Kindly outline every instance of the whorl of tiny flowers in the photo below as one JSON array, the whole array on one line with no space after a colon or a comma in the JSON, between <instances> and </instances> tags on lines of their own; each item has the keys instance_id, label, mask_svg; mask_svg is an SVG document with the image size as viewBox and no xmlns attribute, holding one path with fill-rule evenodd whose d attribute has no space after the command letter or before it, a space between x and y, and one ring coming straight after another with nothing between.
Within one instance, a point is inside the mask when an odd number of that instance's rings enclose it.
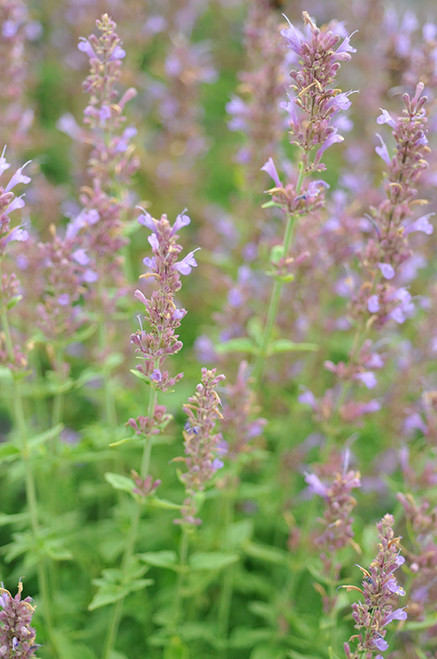
<instances>
[{"instance_id":1,"label":"whorl of tiny flowers","mask_svg":"<svg viewBox=\"0 0 437 659\"><path fill-rule=\"evenodd\" d=\"M404 608L393 608L397 603L398 597L405 595L404 589L398 584L394 573L406 560L400 555L400 537L395 537L393 530L394 519L392 515L386 514L377 525L378 534L380 542L377 557L371 564L368 570L359 566L364 576L362 583L362 589L354 586L345 586L346 590L359 590L364 597L364 601L352 604L352 616L355 622L355 629L364 631L352 636L344 646L347 659L360 659L363 655L368 659L383 659L379 652L383 652L389 647L385 638L387 625L394 620L404 621L408 616ZM353 652L349 644L354 641L358 644Z\"/></svg>"},{"instance_id":2,"label":"whorl of tiny flowers","mask_svg":"<svg viewBox=\"0 0 437 659\"><path fill-rule=\"evenodd\" d=\"M224 406L222 427L224 435L227 439L229 456L234 458L242 453L247 453L251 451L251 441L262 434L267 419L257 417L256 395L251 387L250 369L246 361L240 363L235 383L226 386L226 402Z\"/></svg>"},{"instance_id":3,"label":"whorl of tiny flowers","mask_svg":"<svg viewBox=\"0 0 437 659\"><path fill-rule=\"evenodd\" d=\"M23 586L21 581L19 581L17 594L13 597L9 591L4 588L2 583L0 590L0 656L6 659L13 658L17 658L26 659L33 656L38 646L35 643L35 630L30 626L35 607L31 605L32 600L29 596L22 600L21 597Z\"/></svg>"},{"instance_id":4,"label":"whorl of tiny flowers","mask_svg":"<svg viewBox=\"0 0 437 659\"><path fill-rule=\"evenodd\" d=\"M53 340L62 340L70 338L85 320L79 302L81 297L87 290L90 285L95 283L97 279L97 274L90 266L91 260L86 250L76 244L75 239L68 231L64 237L58 236L54 225L50 226L51 240L37 245L40 268L44 276L44 289L41 302L37 308L38 313L36 322L43 332L46 338Z\"/></svg>"},{"instance_id":5,"label":"whorl of tiny flowers","mask_svg":"<svg viewBox=\"0 0 437 659\"><path fill-rule=\"evenodd\" d=\"M188 275L197 264L194 255L195 249L178 262L178 256L182 249L178 242L178 231L190 223L189 217L183 212L177 218L172 227L165 214L157 221L149 213L145 212L139 216L138 221L152 232L148 239L154 256L144 258L143 262L149 271L140 278L153 279L157 286L148 300L140 290L135 291L135 296L145 307L145 317L148 327L148 331L141 329L131 336L131 341L135 346L136 352L140 354L142 363L137 365L137 369L148 378L152 385L160 390L165 391L183 377L183 372L173 377L163 367L167 357L178 352L183 345L175 331L186 314L186 309L176 307L174 300L175 295L181 288L180 274Z\"/></svg>"},{"instance_id":6,"label":"whorl of tiny flowers","mask_svg":"<svg viewBox=\"0 0 437 659\"><path fill-rule=\"evenodd\" d=\"M324 151L334 143L343 141L343 137L338 134L337 127L340 112L348 109L350 105L349 95L353 92L344 92L334 87L334 81L342 62L350 60L351 54L357 51L350 44L351 34L343 39L339 34L327 28L319 29L307 13L303 11L304 30L303 32L290 23L281 33L286 40L288 48L297 56L299 67L289 73L293 82L291 86L292 92L284 106L290 116L290 129L291 143L297 145L301 151L305 171L323 171L325 167L321 160ZM311 154L317 149L314 158Z\"/></svg>"},{"instance_id":7,"label":"whorl of tiny flowers","mask_svg":"<svg viewBox=\"0 0 437 659\"><path fill-rule=\"evenodd\" d=\"M120 39L115 31L116 23L106 13L96 22L101 36L92 35L87 39L81 38L78 48L88 56L90 61L90 74L83 83L83 88L90 96L89 104L84 111L84 123L90 127L81 138L92 147L88 163L88 171L91 177L91 185L81 189L81 202L89 219L79 227L84 235L83 245L95 259L100 279L105 282L107 288L112 282L116 289L123 285L120 250L127 242L122 233L122 217L129 209L127 189L131 177L138 167L138 160L134 154L134 147L129 142L136 133L134 126L123 127L126 119L123 115L126 103L137 95L132 87L121 96L116 86L121 74L121 61L125 56ZM110 305L107 293L102 293L105 298L106 306Z\"/></svg>"},{"instance_id":8,"label":"whorl of tiny flowers","mask_svg":"<svg viewBox=\"0 0 437 659\"><path fill-rule=\"evenodd\" d=\"M332 559L332 553L338 551L348 543L354 537L351 514L356 504L356 500L351 494L352 490L361 486L360 475L359 471L347 470L347 464L341 473L337 472L332 482L326 485L315 474L305 473L305 478L310 490L325 499L326 507L322 521L323 529L317 538L317 543L322 549L322 559L326 565L331 565Z\"/></svg>"},{"instance_id":9,"label":"whorl of tiny flowers","mask_svg":"<svg viewBox=\"0 0 437 659\"><path fill-rule=\"evenodd\" d=\"M30 177L23 174L23 170L26 165L22 165L13 175L7 184L0 186L0 308L6 311L19 301L19 281L14 272L10 274L1 271L2 262L9 244L16 241L20 242L28 240L28 231L20 226L11 227L11 221L10 214L14 211L24 207L24 201L22 196L16 197L12 191L15 186L22 183L26 184L30 182ZM0 363L14 369L21 369L26 367L27 361L23 351L18 345L13 345L12 340L5 327L4 332L0 332ZM5 149L0 158L0 178L10 166L5 158Z\"/></svg>"},{"instance_id":10,"label":"whorl of tiny flowers","mask_svg":"<svg viewBox=\"0 0 437 659\"><path fill-rule=\"evenodd\" d=\"M113 183L112 179L115 174L118 181L127 182L139 165L134 155L134 147L128 143L136 133L136 129L132 126L122 129L126 119L122 114L127 102L136 96L136 90L130 87L121 97L116 87L121 74L121 62L125 55L121 40L116 32L116 24L106 13L96 23L98 29L101 33L100 38L93 34L86 39L82 37L77 48L88 56L90 61L90 74L83 83L83 88L90 96L89 104L84 111L84 121L91 129L86 140L93 148L89 162L89 173L102 190L111 190Z\"/></svg>"},{"instance_id":11,"label":"whorl of tiny flowers","mask_svg":"<svg viewBox=\"0 0 437 659\"><path fill-rule=\"evenodd\" d=\"M242 132L247 139L237 155L237 160L245 166L244 171L250 184L259 174L259 168L274 152L279 142L283 128L283 122L278 110L278 105L285 92L285 51L283 43L277 38L276 16L267 0L251 3L245 30L245 50L247 54L247 69L239 75L240 83L235 94L225 108L230 117L228 124L230 130Z\"/></svg>"},{"instance_id":12,"label":"whorl of tiny flowers","mask_svg":"<svg viewBox=\"0 0 437 659\"><path fill-rule=\"evenodd\" d=\"M411 217L414 205L427 203L417 198L416 185L421 174L428 166L426 159L430 152L425 130L427 119L424 106L428 98L422 95L424 87L423 83L419 83L412 98L407 94L403 95L404 108L400 116L394 117L384 109L377 120L378 124L388 124L392 129L392 134L396 143L394 155L390 157L386 144L379 134L380 146L376 146L376 151L387 165L387 174L384 186L386 198L378 207L371 209L371 219L374 230L374 237L368 242L363 258L363 263L369 273L370 281L364 282L352 306L355 315L362 313L367 318L370 311L379 327L391 319L398 323L402 323L415 312L409 291L403 287L395 286L394 281L399 267L412 255L408 242L408 235L414 232L421 232L429 235L434 231L429 219L434 213L425 214L414 221Z\"/></svg>"},{"instance_id":13,"label":"whorl of tiny flowers","mask_svg":"<svg viewBox=\"0 0 437 659\"><path fill-rule=\"evenodd\" d=\"M176 458L174 461L184 462L187 470L180 478L185 487L186 495L182 508L182 519L175 520L175 523L188 526L201 524L201 520L196 517L197 509L195 497L196 493L204 490L207 484L224 464L220 458L227 452L227 444L223 441L221 433L213 433L218 418L222 419L222 415L219 409L221 402L216 390L217 386L226 378L223 374L216 375L216 369L209 370L203 367L201 382L197 385L195 394L189 398L188 403L183 406L188 418L183 434L184 438L185 457Z\"/></svg>"},{"instance_id":14,"label":"whorl of tiny flowers","mask_svg":"<svg viewBox=\"0 0 437 659\"><path fill-rule=\"evenodd\" d=\"M21 146L33 120L33 113L31 109L23 107L23 100L25 96L26 75L28 68L25 53L25 45L27 37L28 19L28 9L26 3L21 0L4 0L0 5L0 59L2 63L2 92L0 104L2 117L0 129L0 142L7 141L14 154L16 147Z\"/></svg>"}]
</instances>

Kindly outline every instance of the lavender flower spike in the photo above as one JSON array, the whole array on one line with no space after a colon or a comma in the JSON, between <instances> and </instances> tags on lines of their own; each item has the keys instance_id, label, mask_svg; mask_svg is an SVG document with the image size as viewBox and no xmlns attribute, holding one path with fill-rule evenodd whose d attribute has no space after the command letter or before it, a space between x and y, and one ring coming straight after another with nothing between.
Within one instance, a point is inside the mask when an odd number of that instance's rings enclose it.
<instances>
[{"instance_id":1,"label":"lavender flower spike","mask_svg":"<svg viewBox=\"0 0 437 659\"><path fill-rule=\"evenodd\" d=\"M178 256L182 249L178 242L179 237L175 230L188 225L190 221L184 210L172 227L165 214L158 221L144 211L138 218L138 222L151 231L148 240L153 252L153 258L145 257L144 262L149 271L140 278L152 278L158 283L149 300L141 291L135 291L135 297L144 304L145 310L144 318L149 327L148 333L142 329L131 335L131 341L136 347L136 352L142 354L142 363L137 366L138 371L146 375L155 388L165 391L183 377L182 372L172 378L164 367L167 356L177 353L183 346L176 331L187 311L175 307L174 297L181 287L180 274L190 274L192 267L197 265L193 255L195 250L189 253L182 261L178 262Z\"/></svg>"},{"instance_id":2,"label":"lavender flower spike","mask_svg":"<svg viewBox=\"0 0 437 659\"><path fill-rule=\"evenodd\" d=\"M377 651L384 652L389 646L385 639L386 631L385 627L394 620L406 620L407 614L402 607L394 609L395 597L405 595L404 589L397 583L394 572L404 563L404 559L399 552L400 537L394 537L393 529L394 519L392 515L386 514L377 525L378 535L380 540L378 556L370 565L369 570L359 566L364 576L361 589L352 586L343 586L347 589L360 590L364 597L364 602L354 603L352 607L352 616L355 621L355 628L363 631L356 635L352 636L348 643L343 644L347 659L360 659L364 652L366 657L373 657ZM357 647L353 653L350 647L350 641L357 641ZM381 659L381 655L376 655Z\"/></svg>"},{"instance_id":3,"label":"lavender flower spike","mask_svg":"<svg viewBox=\"0 0 437 659\"><path fill-rule=\"evenodd\" d=\"M188 421L183 432L186 457L175 458L175 461L184 462L187 468L186 472L180 476L186 490L186 496L182 508L182 519L175 520L176 523L188 526L201 524L201 520L196 517L197 509L195 497L197 492L203 491L218 469L222 468L223 462L217 457L227 452L227 445L222 439L221 433L213 433L217 418L223 418L219 409L221 402L215 388L225 379L225 375L216 375L216 369L209 370L203 367L201 383L197 385L195 395L189 398L188 404L184 405L184 409L188 417Z\"/></svg>"},{"instance_id":4,"label":"lavender flower spike","mask_svg":"<svg viewBox=\"0 0 437 659\"><path fill-rule=\"evenodd\" d=\"M2 583L0 590L0 606L2 610L0 612L0 657L19 657L23 659L27 659L33 656L38 646L35 643L35 630L30 626L35 607L31 605L32 600L29 596L22 600L21 595L23 588L22 582L19 581L17 594L13 598L9 591L4 588Z\"/></svg>"}]
</instances>

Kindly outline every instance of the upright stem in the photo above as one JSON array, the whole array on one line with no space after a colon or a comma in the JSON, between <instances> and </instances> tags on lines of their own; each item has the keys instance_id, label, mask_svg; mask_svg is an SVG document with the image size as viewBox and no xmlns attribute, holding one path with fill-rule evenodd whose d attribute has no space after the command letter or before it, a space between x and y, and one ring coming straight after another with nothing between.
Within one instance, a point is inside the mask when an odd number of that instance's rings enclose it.
<instances>
[{"instance_id":1,"label":"upright stem","mask_svg":"<svg viewBox=\"0 0 437 659\"><path fill-rule=\"evenodd\" d=\"M38 508L34 475L32 469L31 455L28 443L28 431L25 416L20 382L13 375L14 379L13 386L13 410L20 437L21 450L25 471L25 485L26 499L29 510L31 529L35 551L37 552L40 539L40 530L38 516ZM37 574L39 590L41 594L45 624L50 645L57 656L57 648L53 638L53 629L50 603L51 601L48 582L45 559L43 558L37 562ZM8 356L13 361L13 345L6 311L3 307L1 314L2 322Z\"/></svg>"},{"instance_id":2,"label":"upright stem","mask_svg":"<svg viewBox=\"0 0 437 659\"><path fill-rule=\"evenodd\" d=\"M174 602L173 616L172 625L174 629L176 629L180 619L181 606L183 601L183 589L185 578L185 573L187 562L189 542L189 534L185 528L182 528L179 549L179 571Z\"/></svg>"},{"instance_id":3,"label":"upright stem","mask_svg":"<svg viewBox=\"0 0 437 659\"><path fill-rule=\"evenodd\" d=\"M229 627L230 613L233 593L234 571L234 566L229 566L225 573L221 589L219 602L218 615L219 635L223 642L223 646L221 650L221 657L225 659L227 650L226 643L229 631ZM226 490L223 530L224 534L224 550L227 550L226 542L226 538L229 528L233 521L235 497L236 490L235 483L236 475L230 485Z\"/></svg>"},{"instance_id":4,"label":"upright stem","mask_svg":"<svg viewBox=\"0 0 437 659\"><path fill-rule=\"evenodd\" d=\"M271 294L264 329L260 350L255 364L254 373L255 388L259 388L261 381L265 360L278 313L280 298L284 282L283 281L275 280ZM293 239L296 221L296 216L288 212L283 242L283 255L284 259L288 255ZM302 161L299 165L299 173L296 188L296 195L300 193L304 176L304 167Z\"/></svg>"},{"instance_id":5,"label":"upright stem","mask_svg":"<svg viewBox=\"0 0 437 659\"><path fill-rule=\"evenodd\" d=\"M122 578L126 577L126 571L130 561L134 554L142 508L142 504L138 502L135 506L131 521L129 532L122 560L121 567ZM124 600L124 596L114 606L107 633L103 655L103 659L109 659L116 640L123 610ZM142 457L140 475L143 480L148 475L151 455L152 439L150 435L145 438ZM157 396L157 392L155 388L151 387L149 396L148 413L149 418L152 418L155 408Z\"/></svg>"}]
</instances>

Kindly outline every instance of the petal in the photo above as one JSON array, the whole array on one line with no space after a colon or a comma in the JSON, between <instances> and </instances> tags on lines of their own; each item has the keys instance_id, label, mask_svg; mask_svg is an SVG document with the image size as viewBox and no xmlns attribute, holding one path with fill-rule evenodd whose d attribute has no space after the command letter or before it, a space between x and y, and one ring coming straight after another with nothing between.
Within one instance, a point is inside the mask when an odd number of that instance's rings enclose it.
<instances>
[{"instance_id":1,"label":"petal","mask_svg":"<svg viewBox=\"0 0 437 659\"><path fill-rule=\"evenodd\" d=\"M282 185L274 163L273 159L270 157L266 163L261 167L261 171L265 171L273 180L275 184L278 188L282 187Z\"/></svg>"}]
</instances>

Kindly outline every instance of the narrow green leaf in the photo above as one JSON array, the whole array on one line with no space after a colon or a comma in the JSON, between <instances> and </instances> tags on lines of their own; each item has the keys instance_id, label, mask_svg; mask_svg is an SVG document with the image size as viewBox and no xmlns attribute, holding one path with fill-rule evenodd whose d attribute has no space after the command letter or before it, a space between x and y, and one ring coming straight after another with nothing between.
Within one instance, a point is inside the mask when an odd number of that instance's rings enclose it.
<instances>
[{"instance_id":1,"label":"narrow green leaf","mask_svg":"<svg viewBox=\"0 0 437 659\"><path fill-rule=\"evenodd\" d=\"M130 372L137 378L145 382L150 385L150 378L149 378L145 375L136 369L130 369Z\"/></svg>"},{"instance_id":2,"label":"narrow green leaf","mask_svg":"<svg viewBox=\"0 0 437 659\"><path fill-rule=\"evenodd\" d=\"M287 339L278 339L270 344L268 351L269 355L286 352L295 351L314 351L318 349L318 347L316 344L308 343L296 343Z\"/></svg>"},{"instance_id":3,"label":"narrow green leaf","mask_svg":"<svg viewBox=\"0 0 437 659\"><path fill-rule=\"evenodd\" d=\"M254 557L266 562L284 566L288 560L288 553L277 548L262 545L251 542L247 542L243 544L243 549L247 555Z\"/></svg>"},{"instance_id":4,"label":"narrow green leaf","mask_svg":"<svg viewBox=\"0 0 437 659\"><path fill-rule=\"evenodd\" d=\"M0 444L0 462L9 460L14 459L20 455L20 450L15 446L12 443L6 442Z\"/></svg>"},{"instance_id":5,"label":"narrow green leaf","mask_svg":"<svg viewBox=\"0 0 437 659\"><path fill-rule=\"evenodd\" d=\"M182 506L179 504L174 503L170 501L156 497L148 497L146 500L147 505L152 508L168 510L180 510Z\"/></svg>"},{"instance_id":6,"label":"narrow green leaf","mask_svg":"<svg viewBox=\"0 0 437 659\"><path fill-rule=\"evenodd\" d=\"M23 297L21 294L10 299L7 304L6 307L8 310L12 309L15 305L23 299Z\"/></svg>"},{"instance_id":7,"label":"narrow green leaf","mask_svg":"<svg viewBox=\"0 0 437 659\"><path fill-rule=\"evenodd\" d=\"M115 489L132 493L134 483L131 478L118 474L110 472L104 473L104 476L106 481Z\"/></svg>"},{"instance_id":8,"label":"narrow green leaf","mask_svg":"<svg viewBox=\"0 0 437 659\"><path fill-rule=\"evenodd\" d=\"M240 555L223 552L198 552L191 555L189 562L191 570L220 570L238 561Z\"/></svg>"},{"instance_id":9,"label":"narrow green leaf","mask_svg":"<svg viewBox=\"0 0 437 659\"><path fill-rule=\"evenodd\" d=\"M148 552L140 554L140 558L149 565L156 567L161 567L171 569L178 569L178 558L176 552L169 550L161 550L163 551L152 552Z\"/></svg>"}]
</instances>

